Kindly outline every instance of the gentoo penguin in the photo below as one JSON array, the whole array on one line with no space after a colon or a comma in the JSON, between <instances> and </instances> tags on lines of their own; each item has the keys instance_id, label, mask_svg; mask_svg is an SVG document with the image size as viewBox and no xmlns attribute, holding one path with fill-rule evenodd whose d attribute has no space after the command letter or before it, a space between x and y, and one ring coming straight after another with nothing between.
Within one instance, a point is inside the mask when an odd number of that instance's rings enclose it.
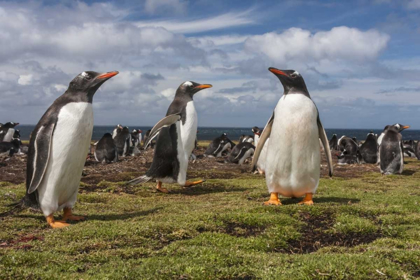
<instances>
[{"instance_id":1,"label":"gentoo penguin","mask_svg":"<svg viewBox=\"0 0 420 280\"><path fill-rule=\"evenodd\" d=\"M223 133L222 135L214 139L209 145L204 153L204 156L209 157L221 157L225 151L229 150L227 149L232 149L234 146L233 142L228 138L226 133Z\"/></svg>"},{"instance_id":2,"label":"gentoo penguin","mask_svg":"<svg viewBox=\"0 0 420 280\"><path fill-rule=\"evenodd\" d=\"M255 146L250 143L245 141L245 142L240 143L233 148L229 155L227 159L228 162L232 163L236 163L240 165L242 165L246 159L247 159L253 156L255 150Z\"/></svg>"},{"instance_id":3,"label":"gentoo penguin","mask_svg":"<svg viewBox=\"0 0 420 280\"><path fill-rule=\"evenodd\" d=\"M265 174L265 161L267 154L267 147L270 139L268 137L263 147L259 156L258 162L256 163L256 167L258 171L261 175ZM252 132L254 133L254 141L255 147L257 147L261 136L262 132L260 128L255 126L255 127L252 128Z\"/></svg>"},{"instance_id":4,"label":"gentoo penguin","mask_svg":"<svg viewBox=\"0 0 420 280\"><path fill-rule=\"evenodd\" d=\"M190 81L186 81L179 86L176 92L174 100L169 107L165 118L158 122L153 128L148 138L147 146L157 136L155 151L152 165L145 175L130 181L129 184L136 184L146 182L155 179L157 182L157 190L166 193L169 191L162 187L162 183L177 183L182 186L189 187L203 182L203 180L192 182L186 181L186 176L189 159L194 148L197 131L198 120L193 100L194 95L201 90L212 87L211 85L205 84L200 84Z\"/></svg>"},{"instance_id":5,"label":"gentoo penguin","mask_svg":"<svg viewBox=\"0 0 420 280\"><path fill-rule=\"evenodd\" d=\"M252 164L254 168L267 138L271 137L267 147L266 168L265 174L267 186L271 196L265 205L280 205L279 194L288 197L298 197L306 195L301 204L313 205L312 197L319 184L321 152L319 139L321 139L327 158L329 169L329 175L332 176L332 160L327 137L319 117L319 113L315 104L311 99L303 78L296 70L281 70L269 67L269 71L276 75L284 87L284 93L277 105L273 114L263 132L254 156Z\"/></svg>"},{"instance_id":6,"label":"gentoo penguin","mask_svg":"<svg viewBox=\"0 0 420 280\"><path fill-rule=\"evenodd\" d=\"M416 155L417 159L419 159L420 161L420 141L416 141L415 144L415 148L414 148Z\"/></svg>"},{"instance_id":7,"label":"gentoo penguin","mask_svg":"<svg viewBox=\"0 0 420 280\"><path fill-rule=\"evenodd\" d=\"M244 142L253 143L254 141L254 136L250 135L244 135L241 142L240 140L239 143Z\"/></svg>"},{"instance_id":8,"label":"gentoo penguin","mask_svg":"<svg viewBox=\"0 0 420 280\"><path fill-rule=\"evenodd\" d=\"M403 125L401 124L397 123L391 126L395 126L398 131L401 132L406 129L410 128L411 127L407 125ZM385 131L392 125L389 125L385 126L385 127L383 131L378 138L377 143L378 141L378 145L381 145L382 139L385 133Z\"/></svg>"},{"instance_id":9,"label":"gentoo penguin","mask_svg":"<svg viewBox=\"0 0 420 280\"><path fill-rule=\"evenodd\" d=\"M332 138L329 141L330 150L334 151L335 149L337 152L338 148L338 141L337 134L333 134Z\"/></svg>"},{"instance_id":10,"label":"gentoo penguin","mask_svg":"<svg viewBox=\"0 0 420 280\"><path fill-rule=\"evenodd\" d=\"M378 160L378 150L379 146L377 143L377 138L372 131L371 133L367 134L367 137L364 143L360 146L359 151L360 157L361 155L361 160L367 163L374 164L376 164Z\"/></svg>"},{"instance_id":11,"label":"gentoo penguin","mask_svg":"<svg viewBox=\"0 0 420 280\"><path fill-rule=\"evenodd\" d=\"M351 138L344 135L338 141L338 147L342 152L346 152L346 154L351 155L357 155L358 150L358 146L356 142Z\"/></svg>"},{"instance_id":12,"label":"gentoo penguin","mask_svg":"<svg viewBox=\"0 0 420 280\"><path fill-rule=\"evenodd\" d=\"M6 152L8 156L11 157L16 153L19 153L21 144L22 144L20 139L18 138L16 138L9 142L0 142L0 154L5 154Z\"/></svg>"},{"instance_id":13,"label":"gentoo penguin","mask_svg":"<svg viewBox=\"0 0 420 280\"><path fill-rule=\"evenodd\" d=\"M119 125L118 125L116 129L114 129L115 135L115 137L113 137L115 144L117 148L118 156L122 157L126 156L127 153L131 145L131 140L130 142L131 136L128 127L123 127Z\"/></svg>"},{"instance_id":14,"label":"gentoo penguin","mask_svg":"<svg viewBox=\"0 0 420 280\"><path fill-rule=\"evenodd\" d=\"M403 146L402 141L402 137L400 133L400 130L397 126L393 125L387 127L383 133L384 134L381 143L379 150L380 162L380 169L382 174L386 175L398 173L402 173L404 165Z\"/></svg>"},{"instance_id":15,"label":"gentoo penguin","mask_svg":"<svg viewBox=\"0 0 420 280\"><path fill-rule=\"evenodd\" d=\"M58 98L54 102L47 110L38 123L32 133L29 146L27 166L26 196L22 201L24 205L39 205L49 225L54 228L59 228L68 226L67 220L82 220L83 217L72 216L72 209L76 201L81 176L91 139L93 128L93 115L92 102L94 94L105 81L118 74L118 72L99 73L91 71L85 71L75 77L70 83L66 92ZM54 221L53 213L61 209L65 210L61 221Z\"/></svg>"},{"instance_id":16,"label":"gentoo penguin","mask_svg":"<svg viewBox=\"0 0 420 280\"><path fill-rule=\"evenodd\" d=\"M113 140L117 135L118 131L122 131L123 128L122 125L118 124L114 129L112 135Z\"/></svg>"},{"instance_id":17,"label":"gentoo penguin","mask_svg":"<svg viewBox=\"0 0 420 280\"><path fill-rule=\"evenodd\" d=\"M140 154L139 146L141 141L141 132L143 132L139 129L133 129L133 131L131 133L131 143L132 149L131 154L132 156Z\"/></svg>"},{"instance_id":18,"label":"gentoo penguin","mask_svg":"<svg viewBox=\"0 0 420 280\"><path fill-rule=\"evenodd\" d=\"M20 130L16 129L15 129L12 139L20 139L21 137Z\"/></svg>"},{"instance_id":19,"label":"gentoo penguin","mask_svg":"<svg viewBox=\"0 0 420 280\"><path fill-rule=\"evenodd\" d=\"M10 122L6 122L1 128L0 141L1 142L10 142L13 138L13 136L15 132L15 127L20 124L18 123Z\"/></svg>"},{"instance_id":20,"label":"gentoo penguin","mask_svg":"<svg viewBox=\"0 0 420 280\"><path fill-rule=\"evenodd\" d=\"M357 163L361 162L359 160L359 155L357 155L349 154L345 151L338 155L337 156L337 161L338 165L359 164Z\"/></svg>"},{"instance_id":21,"label":"gentoo penguin","mask_svg":"<svg viewBox=\"0 0 420 280\"><path fill-rule=\"evenodd\" d=\"M96 145L96 148L94 152L94 156L97 162L106 163L114 162L118 161L118 155L116 146L111 134L109 133L105 133L101 139L100 139Z\"/></svg>"}]
</instances>

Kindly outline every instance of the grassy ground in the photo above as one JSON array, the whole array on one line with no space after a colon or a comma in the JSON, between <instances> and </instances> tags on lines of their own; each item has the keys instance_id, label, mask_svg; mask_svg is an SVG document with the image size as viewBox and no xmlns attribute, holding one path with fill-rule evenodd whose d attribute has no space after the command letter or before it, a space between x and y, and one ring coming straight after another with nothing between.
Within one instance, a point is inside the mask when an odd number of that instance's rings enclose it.
<instances>
[{"instance_id":1,"label":"grassy ground","mask_svg":"<svg viewBox=\"0 0 420 280\"><path fill-rule=\"evenodd\" d=\"M100 188L91 189L82 184L74 214L87 216L87 221L76 223L64 229L54 230L49 227L41 214L27 210L17 215L0 220L0 279L215 279L413 279L420 277L420 161L408 160L404 174L384 177L377 172L365 172L357 178L347 178L321 179L314 206L297 206L298 199L282 199L283 206L262 206L262 202L269 199L264 179L258 175L244 173L239 177L228 179L210 179L202 185L187 189L170 185L171 194L154 193L153 184L126 189L122 182L101 181ZM0 212L6 210L6 205L24 195L24 184L0 183ZM217 178L221 170L207 170L203 177Z\"/></svg>"}]
</instances>

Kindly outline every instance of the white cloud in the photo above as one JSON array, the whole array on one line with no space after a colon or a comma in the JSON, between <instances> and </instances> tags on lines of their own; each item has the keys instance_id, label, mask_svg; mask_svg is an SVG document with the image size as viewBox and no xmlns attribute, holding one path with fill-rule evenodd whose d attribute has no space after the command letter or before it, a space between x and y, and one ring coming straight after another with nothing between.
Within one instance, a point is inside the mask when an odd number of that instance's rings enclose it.
<instances>
[{"instance_id":1,"label":"white cloud","mask_svg":"<svg viewBox=\"0 0 420 280\"><path fill-rule=\"evenodd\" d=\"M317 62L325 60L330 61L342 60L351 61L363 61L376 59L381 52L385 49L390 38L387 34L374 30L362 31L358 29L343 26L333 28L329 31L320 31L313 34L309 31L298 28L291 28L281 33L272 32L261 35L252 36L246 40L245 46L248 51L261 53L277 63L284 64L291 61Z\"/></svg>"},{"instance_id":2,"label":"white cloud","mask_svg":"<svg viewBox=\"0 0 420 280\"><path fill-rule=\"evenodd\" d=\"M21 85L27 85L31 84L33 77L32 73L27 75L20 75L19 80L18 78L18 83Z\"/></svg>"},{"instance_id":3,"label":"white cloud","mask_svg":"<svg viewBox=\"0 0 420 280\"><path fill-rule=\"evenodd\" d=\"M155 27L157 26L162 27L172 32L177 33L181 33L185 34L192 33L198 33L213 30L224 29L234 27L247 25L256 24L256 20L252 16L252 10L248 10L243 12L231 12L208 18L202 19L183 21L176 20L164 21L140 21L135 24L139 27L145 27L150 26Z\"/></svg>"}]
</instances>

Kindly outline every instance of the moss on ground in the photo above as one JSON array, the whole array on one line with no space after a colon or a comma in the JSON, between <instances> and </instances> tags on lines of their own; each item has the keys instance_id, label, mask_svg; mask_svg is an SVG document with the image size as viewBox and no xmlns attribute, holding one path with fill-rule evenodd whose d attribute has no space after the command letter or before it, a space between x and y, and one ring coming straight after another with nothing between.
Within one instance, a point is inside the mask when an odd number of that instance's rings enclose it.
<instances>
[{"instance_id":1,"label":"moss on ground","mask_svg":"<svg viewBox=\"0 0 420 280\"><path fill-rule=\"evenodd\" d=\"M409 160L403 175L382 176L378 173L369 172L352 179L345 178L321 179L314 206L297 206L298 199L282 198L283 206L261 206L268 197L264 179L258 175L244 174L240 177L221 179L209 179L202 185L185 189L178 186L169 186L171 194L155 193L153 183L128 188L121 182L102 181L92 190L86 183L81 187L75 214L87 216L87 220L59 230L54 230L49 227L40 213L26 210L16 215L0 219L0 279L171 279L414 279L420 277L420 161ZM26 186L0 182L0 213L7 209L6 205L23 196Z\"/></svg>"}]
</instances>

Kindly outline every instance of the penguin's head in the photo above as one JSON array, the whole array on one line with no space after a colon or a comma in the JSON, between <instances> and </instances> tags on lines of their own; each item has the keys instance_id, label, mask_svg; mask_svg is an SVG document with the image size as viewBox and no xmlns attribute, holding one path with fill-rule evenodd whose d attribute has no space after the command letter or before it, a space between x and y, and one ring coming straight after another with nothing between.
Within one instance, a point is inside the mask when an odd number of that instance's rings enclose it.
<instances>
[{"instance_id":1,"label":"penguin's head","mask_svg":"<svg viewBox=\"0 0 420 280\"><path fill-rule=\"evenodd\" d=\"M410 126L408 125L404 125L397 123L392 126L395 126L398 130L400 132L406 129L410 128Z\"/></svg>"},{"instance_id":2,"label":"penguin's head","mask_svg":"<svg viewBox=\"0 0 420 280\"><path fill-rule=\"evenodd\" d=\"M176 97L188 97L192 99L195 93L207 88L211 88L213 86L209 84L202 84L196 83L192 81L186 81L179 86L176 92Z\"/></svg>"},{"instance_id":3,"label":"penguin's head","mask_svg":"<svg viewBox=\"0 0 420 280\"><path fill-rule=\"evenodd\" d=\"M20 124L18 123L12 122L8 122L4 124L4 127L9 128L13 128L17 126L18 125Z\"/></svg>"},{"instance_id":4,"label":"penguin's head","mask_svg":"<svg viewBox=\"0 0 420 280\"><path fill-rule=\"evenodd\" d=\"M255 127L252 128L252 132L255 134L260 136L261 135L261 131L260 128L255 126Z\"/></svg>"},{"instance_id":5,"label":"penguin's head","mask_svg":"<svg viewBox=\"0 0 420 280\"><path fill-rule=\"evenodd\" d=\"M305 82L303 78L300 74L300 73L294 70L280 70L276 68L272 67L271 66L268 70L278 77L278 78L281 82L284 88L284 94L287 94L292 91L293 92L300 92L305 93L309 95Z\"/></svg>"},{"instance_id":6,"label":"penguin's head","mask_svg":"<svg viewBox=\"0 0 420 280\"><path fill-rule=\"evenodd\" d=\"M86 94L90 97L94 97L93 96L102 84L106 81L119 73L118 71L107 72L105 73L100 73L92 71L84 71L78 75L70 82L69 86L69 90L73 92L79 93L81 92Z\"/></svg>"}]
</instances>

